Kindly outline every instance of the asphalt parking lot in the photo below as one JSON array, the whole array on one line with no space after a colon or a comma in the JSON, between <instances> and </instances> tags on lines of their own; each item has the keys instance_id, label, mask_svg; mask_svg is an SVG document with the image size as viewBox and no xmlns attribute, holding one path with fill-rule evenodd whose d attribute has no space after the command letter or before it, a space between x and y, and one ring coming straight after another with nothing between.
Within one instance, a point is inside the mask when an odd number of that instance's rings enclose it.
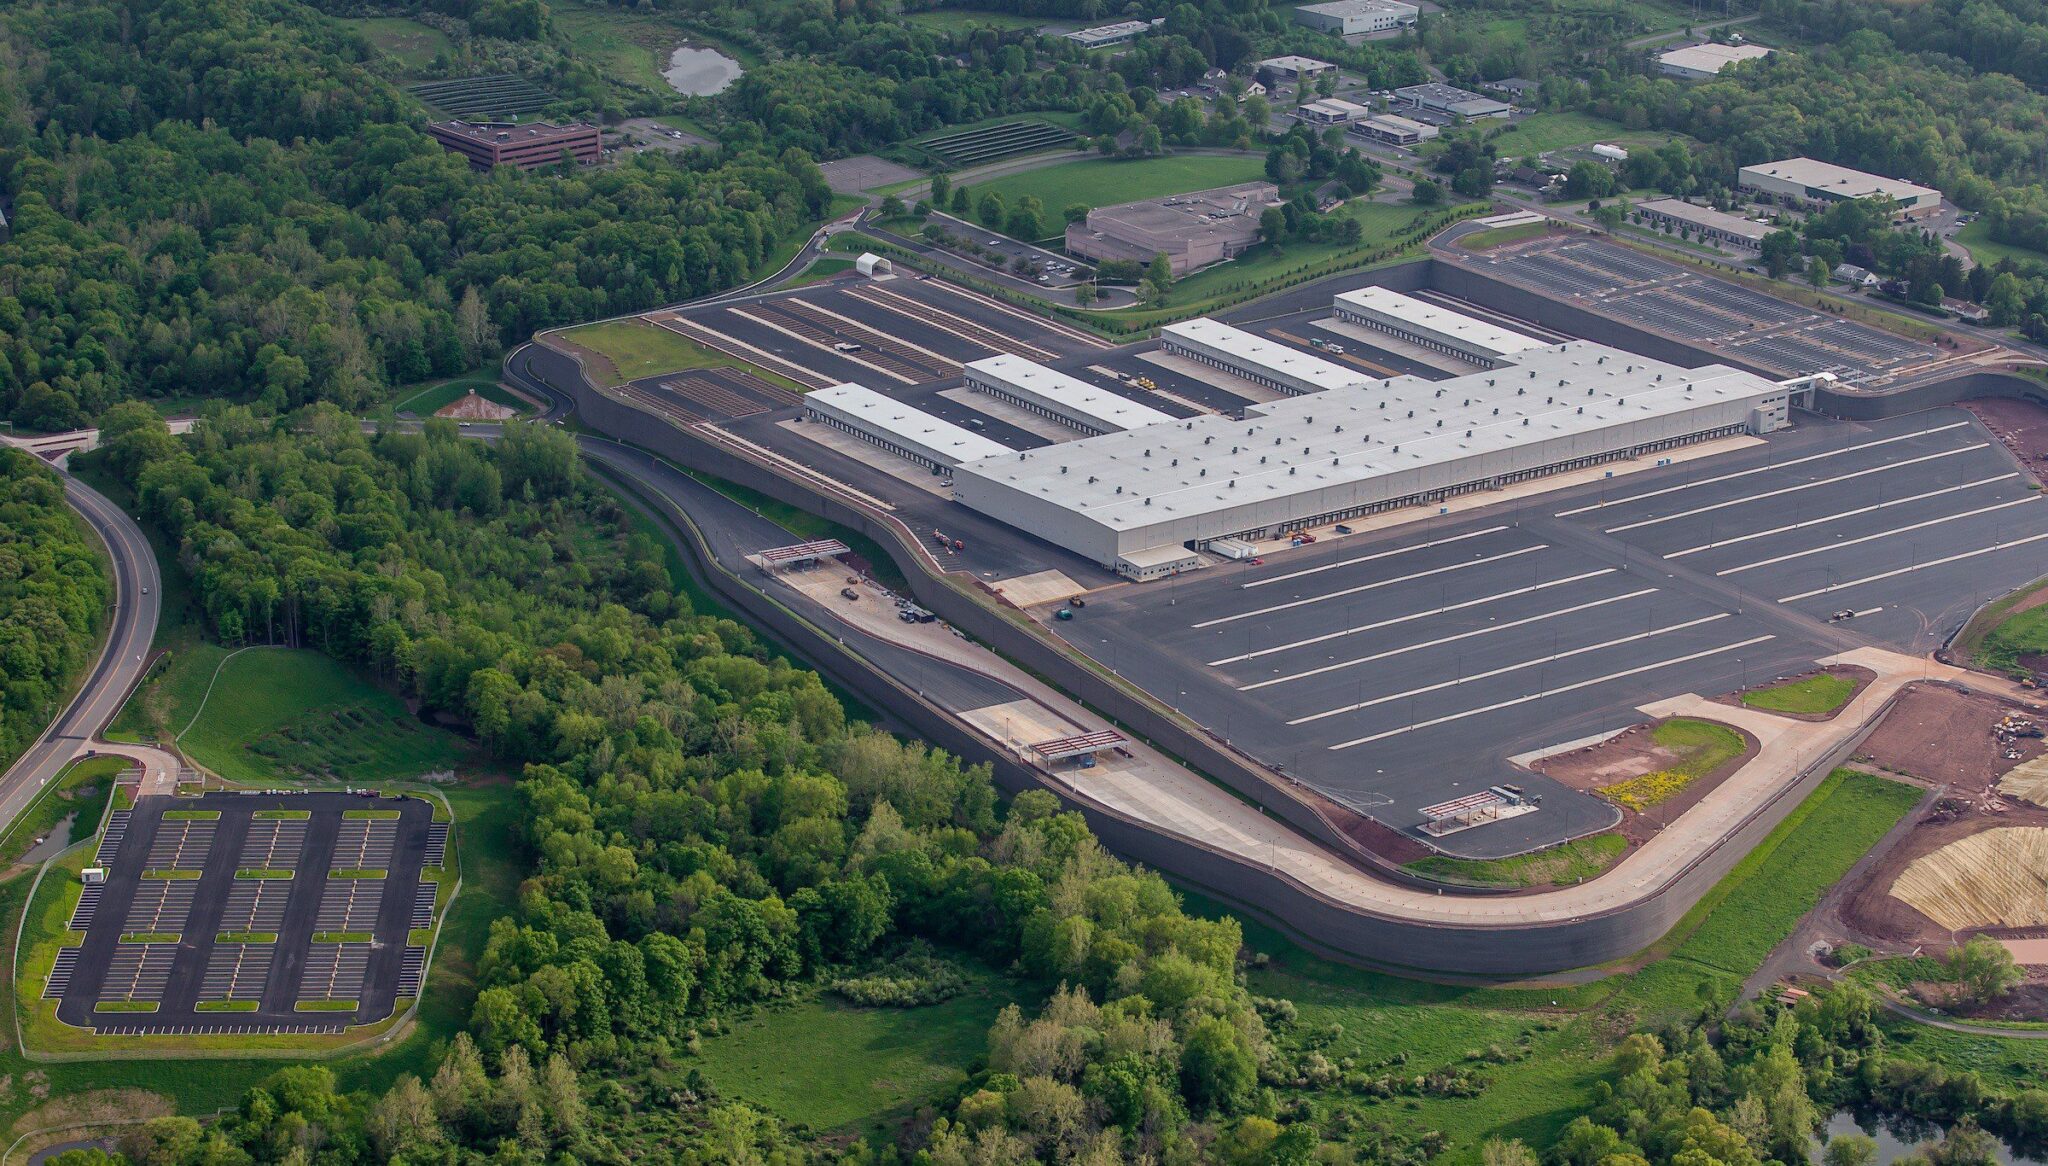
<instances>
[{"instance_id":1,"label":"asphalt parking lot","mask_svg":"<svg viewBox=\"0 0 2048 1166\"><path fill-rule=\"evenodd\" d=\"M2002 448L1964 411L1944 410L1866 425L1811 420L1755 448L1433 521L1420 522L1275 554L1259 567L1238 564L1102 595L1056 633L1231 741L1341 801L1400 827L1413 827L1419 808L1511 780L1544 799L1541 811L1449 837L1448 849L1483 857L1581 834L1613 819L1607 804L1511 767L1505 758L1640 722L1635 706L1686 692L1714 695L1805 667L1818 658L1872 642L1916 652L1931 649L1982 602L2048 572L2048 509Z\"/></svg>"},{"instance_id":2,"label":"asphalt parking lot","mask_svg":"<svg viewBox=\"0 0 2048 1166\"><path fill-rule=\"evenodd\" d=\"M198 798L145 797L135 805L93 905L72 920L86 938L52 984L61 1021L105 1033L314 1032L373 1022L391 1014L407 959L425 953L407 945L418 888L433 826L431 805L418 799L344 794L213 794ZM351 1009L303 1011L311 1001L353 1001Z\"/></svg>"}]
</instances>

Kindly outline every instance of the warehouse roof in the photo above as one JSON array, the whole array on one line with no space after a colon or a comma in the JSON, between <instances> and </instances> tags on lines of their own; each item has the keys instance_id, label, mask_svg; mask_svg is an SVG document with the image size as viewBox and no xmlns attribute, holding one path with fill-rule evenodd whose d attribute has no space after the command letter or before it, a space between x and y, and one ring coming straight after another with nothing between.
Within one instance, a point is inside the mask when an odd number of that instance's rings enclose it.
<instances>
[{"instance_id":1,"label":"warehouse roof","mask_svg":"<svg viewBox=\"0 0 2048 1166\"><path fill-rule=\"evenodd\" d=\"M1775 230L1773 226L1709 207L1699 206L1675 198L1660 198L1641 202L1634 207L1637 212L1662 214L1672 219L1699 227L1707 227L1758 242Z\"/></svg>"},{"instance_id":2,"label":"warehouse roof","mask_svg":"<svg viewBox=\"0 0 2048 1166\"><path fill-rule=\"evenodd\" d=\"M1300 109L1313 111L1324 116L1344 120L1358 119L1370 115L1371 111L1367 106L1335 98L1325 98L1303 105Z\"/></svg>"},{"instance_id":3,"label":"warehouse roof","mask_svg":"<svg viewBox=\"0 0 2048 1166\"><path fill-rule=\"evenodd\" d=\"M1424 334L1434 334L1454 339L1466 347L1493 356L1501 356L1547 346L1545 342L1439 306L1379 286L1371 286L1336 295L1337 301L1406 325Z\"/></svg>"},{"instance_id":4,"label":"warehouse roof","mask_svg":"<svg viewBox=\"0 0 2048 1166\"><path fill-rule=\"evenodd\" d=\"M1909 182L1860 171L1805 157L1797 157L1772 163L1741 167L1742 175L1753 173L1823 191L1840 198L1849 199L1863 198L1882 194L1903 202L1941 196L1938 190Z\"/></svg>"},{"instance_id":5,"label":"warehouse roof","mask_svg":"<svg viewBox=\"0 0 2048 1166\"><path fill-rule=\"evenodd\" d=\"M1042 496L1113 529L1128 529L1593 432L1636 420L1781 392L1777 384L1719 364L1689 370L1589 342L1575 341L1523 352L1515 366L1434 382L1410 376L1250 406L1244 420L1212 415L1003 456L963 467L963 471Z\"/></svg>"},{"instance_id":6,"label":"warehouse roof","mask_svg":"<svg viewBox=\"0 0 2048 1166\"><path fill-rule=\"evenodd\" d=\"M858 384L848 383L808 393L805 400L808 407L837 415L869 433L894 439L897 443L949 464L991 457L1009 452L1009 447Z\"/></svg>"},{"instance_id":7,"label":"warehouse roof","mask_svg":"<svg viewBox=\"0 0 2048 1166\"><path fill-rule=\"evenodd\" d=\"M1704 73L1717 74L1728 65L1742 61L1758 59L1769 55L1774 51L1768 47L1753 45L1729 45L1706 43L1673 49L1660 55L1658 61L1667 67Z\"/></svg>"},{"instance_id":8,"label":"warehouse roof","mask_svg":"<svg viewBox=\"0 0 2048 1166\"><path fill-rule=\"evenodd\" d=\"M1252 333L1204 317L1165 325L1161 329L1162 338L1174 338L1213 348L1249 366L1285 380L1304 382L1313 386L1313 391L1355 386L1368 382L1371 377Z\"/></svg>"},{"instance_id":9,"label":"warehouse roof","mask_svg":"<svg viewBox=\"0 0 2048 1166\"><path fill-rule=\"evenodd\" d=\"M969 374L978 374L991 382L1062 407L1081 418L1106 428L1118 430L1174 421L1171 415L1116 393L1105 390L1067 374L1011 354L1003 354L966 364Z\"/></svg>"}]
</instances>

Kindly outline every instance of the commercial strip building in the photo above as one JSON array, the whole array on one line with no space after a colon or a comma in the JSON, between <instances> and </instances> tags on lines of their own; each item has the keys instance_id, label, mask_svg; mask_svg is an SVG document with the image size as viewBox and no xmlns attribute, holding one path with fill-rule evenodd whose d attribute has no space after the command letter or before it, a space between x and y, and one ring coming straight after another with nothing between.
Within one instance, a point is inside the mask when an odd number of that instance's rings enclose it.
<instances>
[{"instance_id":1,"label":"commercial strip building","mask_svg":"<svg viewBox=\"0 0 2048 1166\"><path fill-rule=\"evenodd\" d=\"M1340 321L1381 331L1429 349L1455 356L1487 368L1498 367L1514 354L1546 346L1544 342L1434 304L1379 287L1367 287L1336 295L1332 311Z\"/></svg>"},{"instance_id":2,"label":"commercial strip building","mask_svg":"<svg viewBox=\"0 0 2048 1166\"><path fill-rule=\"evenodd\" d=\"M1760 248L1762 239L1774 230L1773 226L1709 207L1697 206L1678 199L1660 198L1635 204L1631 215L1643 225L1673 232L1689 232L1693 237L1717 244L1755 250Z\"/></svg>"},{"instance_id":3,"label":"commercial strip building","mask_svg":"<svg viewBox=\"0 0 2048 1166\"><path fill-rule=\"evenodd\" d=\"M965 461L984 459L1010 452L1008 447L860 385L849 383L807 393L804 400L805 419L835 427L936 473Z\"/></svg>"},{"instance_id":4,"label":"commercial strip building","mask_svg":"<svg viewBox=\"0 0 2048 1166\"><path fill-rule=\"evenodd\" d=\"M1267 388L1292 395L1318 394L1333 389L1354 387L1369 382L1370 376L1205 317L1164 325L1160 331L1162 351L1214 367Z\"/></svg>"},{"instance_id":5,"label":"commercial strip building","mask_svg":"<svg viewBox=\"0 0 2048 1166\"><path fill-rule=\"evenodd\" d=\"M1508 104L1471 91L1440 83L1430 83L1395 89L1394 97L1412 107L1445 115L1470 119L1506 118L1513 111Z\"/></svg>"},{"instance_id":6,"label":"commercial strip building","mask_svg":"<svg viewBox=\"0 0 2048 1166\"><path fill-rule=\"evenodd\" d=\"M1064 242L1068 252L1097 261L1128 260L1146 264L1159 254L1165 254L1176 276L1235 257L1258 242L1261 212L1281 201L1275 184L1259 181L1227 187L1091 210L1084 221L1068 224Z\"/></svg>"},{"instance_id":7,"label":"commercial strip building","mask_svg":"<svg viewBox=\"0 0 2048 1166\"><path fill-rule=\"evenodd\" d=\"M511 165L523 170L534 170L560 164L565 150L578 165L595 164L603 158L600 127L585 123L556 124L539 122L529 124L455 121L428 124L427 131L444 147L467 158L475 169L488 171L500 165Z\"/></svg>"},{"instance_id":8,"label":"commercial strip building","mask_svg":"<svg viewBox=\"0 0 2048 1166\"><path fill-rule=\"evenodd\" d=\"M1771 56L1773 50L1765 46L1704 43L1676 48L1661 54L1657 57L1660 74L1686 80L1703 80L1717 75L1730 64Z\"/></svg>"},{"instance_id":9,"label":"commercial strip building","mask_svg":"<svg viewBox=\"0 0 2048 1166\"><path fill-rule=\"evenodd\" d=\"M1893 199L1903 217L1915 217L1937 211L1943 196L1939 190L1799 156L1772 163L1741 167L1737 176L1740 189L1788 205L1798 207L1824 207L1838 202L1883 196Z\"/></svg>"},{"instance_id":10,"label":"commercial strip building","mask_svg":"<svg viewBox=\"0 0 2048 1166\"><path fill-rule=\"evenodd\" d=\"M1364 119L1372 116L1369 107L1334 98L1325 98L1299 106L1296 113L1301 120L1314 124L1329 125L1344 124Z\"/></svg>"},{"instance_id":11,"label":"commercial strip building","mask_svg":"<svg viewBox=\"0 0 2048 1166\"><path fill-rule=\"evenodd\" d=\"M1378 33L1412 26L1418 22L1419 6L1397 0L1332 0L1331 2L1300 5L1294 9L1294 21L1298 24L1320 31L1342 36Z\"/></svg>"},{"instance_id":12,"label":"commercial strip building","mask_svg":"<svg viewBox=\"0 0 2048 1166\"><path fill-rule=\"evenodd\" d=\"M1338 68L1334 63L1297 55L1284 55L1259 61L1256 69L1261 77L1271 80L1294 80L1311 79L1324 73L1334 71Z\"/></svg>"},{"instance_id":13,"label":"commercial strip building","mask_svg":"<svg viewBox=\"0 0 2048 1166\"><path fill-rule=\"evenodd\" d=\"M1439 136L1440 130L1435 126L1390 114L1372 116L1354 124L1349 132L1377 141L1403 146L1412 145Z\"/></svg>"},{"instance_id":14,"label":"commercial strip building","mask_svg":"<svg viewBox=\"0 0 2048 1166\"><path fill-rule=\"evenodd\" d=\"M1128 42L1148 33L1158 21L1131 20L1076 30L1064 34L1064 38L1090 49L1108 47Z\"/></svg>"},{"instance_id":15,"label":"commercial strip building","mask_svg":"<svg viewBox=\"0 0 2048 1166\"><path fill-rule=\"evenodd\" d=\"M964 369L967 387L1092 435L1172 422L1174 417L1149 406L1014 355L1004 354L966 364Z\"/></svg>"}]
</instances>

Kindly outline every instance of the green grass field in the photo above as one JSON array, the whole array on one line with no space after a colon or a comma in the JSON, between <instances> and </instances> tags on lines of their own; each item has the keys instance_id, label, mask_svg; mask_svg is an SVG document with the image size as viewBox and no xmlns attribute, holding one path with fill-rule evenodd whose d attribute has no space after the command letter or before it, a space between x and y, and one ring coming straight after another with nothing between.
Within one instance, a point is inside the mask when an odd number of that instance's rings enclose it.
<instances>
[{"instance_id":1,"label":"green grass field","mask_svg":"<svg viewBox=\"0 0 2048 1166\"><path fill-rule=\"evenodd\" d=\"M829 279L853 269L855 260L836 257L824 257L816 260L799 276L789 281L784 287L799 287Z\"/></svg>"},{"instance_id":2,"label":"green grass field","mask_svg":"<svg viewBox=\"0 0 2048 1166\"><path fill-rule=\"evenodd\" d=\"M743 368L772 382L801 393L802 387L774 373L710 350L671 330L632 318L585 325L554 334L557 338L583 351L585 371L601 385L618 385L647 376L698 368L730 367Z\"/></svg>"},{"instance_id":3,"label":"green grass field","mask_svg":"<svg viewBox=\"0 0 2048 1166\"><path fill-rule=\"evenodd\" d=\"M1478 251L1494 247L1541 237L1548 233L1548 225L1544 223L1533 223L1474 232L1460 237L1455 245L1465 250Z\"/></svg>"},{"instance_id":4,"label":"green grass field","mask_svg":"<svg viewBox=\"0 0 2048 1166\"><path fill-rule=\"evenodd\" d=\"M2048 255L2029 248L1994 241L1989 237L1989 224L1980 219L1958 230L1953 237L1967 249L1978 264L1995 264L2007 258L2019 264L2048 265Z\"/></svg>"},{"instance_id":5,"label":"green grass field","mask_svg":"<svg viewBox=\"0 0 2048 1166\"><path fill-rule=\"evenodd\" d=\"M1502 158L1520 158L1569 147L1608 143L1629 147L1640 146L1656 147L1671 139L1673 135L1652 131L1629 130L1619 123L1577 112L1547 112L1535 114L1492 133L1490 137Z\"/></svg>"},{"instance_id":6,"label":"green grass field","mask_svg":"<svg viewBox=\"0 0 2048 1166\"><path fill-rule=\"evenodd\" d=\"M1408 864L1408 869L1448 883L1484 886L1531 886L1575 884L1597 875L1618 861L1627 848L1627 840L1620 834L1598 834L1535 853L1496 860L1475 860L1435 855Z\"/></svg>"},{"instance_id":7,"label":"green grass field","mask_svg":"<svg viewBox=\"0 0 2048 1166\"><path fill-rule=\"evenodd\" d=\"M1850 678L1826 673L1821 673L1803 679L1744 692L1741 698L1744 705L1770 711L1802 715L1830 715L1847 703L1856 690L1857 684Z\"/></svg>"},{"instance_id":8,"label":"green grass field","mask_svg":"<svg viewBox=\"0 0 2048 1166\"><path fill-rule=\"evenodd\" d=\"M169 730L197 762L230 780L256 783L305 777L363 782L416 777L428 771L452 768L467 755L465 744L451 734L424 725L397 699L347 667L313 651L258 648L232 656L213 645L200 645L178 653L159 680L164 695L138 694L117 723L137 727L149 723L143 707L161 705Z\"/></svg>"},{"instance_id":9,"label":"green grass field","mask_svg":"<svg viewBox=\"0 0 2048 1166\"><path fill-rule=\"evenodd\" d=\"M1993 668L2016 672L2021 670L2020 658L2048 651L2048 606L2037 606L2017 614L2004 616L1983 636L1981 645L1976 654L1980 663Z\"/></svg>"},{"instance_id":10,"label":"green grass field","mask_svg":"<svg viewBox=\"0 0 2048 1166\"><path fill-rule=\"evenodd\" d=\"M1020 986L992 972L976 975L967 991L943 1003L915 1009L857 1008L823 996L793 1006L762 1010L719 1036L703 1040L701 1058L693 1063L720 1093L762 1106L787 1120L824 1131L877 1125L943 1093L966 1079L965 1067L986 1052L987 1031L1004 1004L1017 997Z\"/></svg>"},{"instance_id":11,"label":"green grass field","mask_svg":"<svg viewBox=\"0 0 2048 1166\"><path fill-rule=\"evenodd\" d=\"M909 24L937 31L956 32L989 27L1010 31L1034 29L1045 22L1038 18L1010 12L968 8L938 8L932 10L905 14L903 18Z\"/></svg>"},{"instance_id":12,"label":"green grass field","mask_svg":"<svg viewBox=\"0 0 2048 1166\"><path fill-rule=\"evenodd\" d=\"M405 75L417 75L427 69L438 55L452 49L452 42L446 34L432 27L404 17L368 17L364 18L340 18L339 23L360 33L380 52L394 60Z\"/></svg>"},{"instance_id":13,"label":"green grass field","mask_svg":"<svg viewBox=\"0 0 2048 1166\"><path fill-rule=\"evenodd\" d=\"M390 414L405 412L421 417L426 417L464 397L472 388L480 397L528 413L533 411L532 404L502 387L494 376L472 374L421 386L409 386L394 398L388 407Z\"/></svg>"},{"instance_id":14,"label":"green grass field","mask_svg":"<svg viewBox=\"0 0 2048 1166\"><path fill-rule=\"evenodd\" d=\"M685 42L715 48L747 66L759 63L757 55L738 47L709 41L701 30L666 13L605 7L563 6L552 11L553 24L566 40L570 56L593 67L608 84L621 92L680 99L681 95L662 77L672 51Z\"/></svg>"},{"instance_id":15,"label":"green grass field","mask_svg":"<svg viewBox=\"0 0 2048 1166\"><path fill-rule=\"evenodd\" d=\"M1094 207L1165 196L1264 179L1264 158L1256 156L1181 155L1125 161L1094 158L1059 164L970 185L976 202L989 191L999 193L1007 206L1014 207L1026 196L1039 197L1049 218L1057 220L1064 208L1077 203Z\"/></svg>"},{"instance_id":16,"label":"green grass field","mask_svg":"<svg viewBox=\"0 0 2048 1166\"><path fill-rule=\"evenodd\" d=\"M70 830L73 841L97 830L112 790L112 778L131 765L125 758L101 757L74 762L33 800L0 837L0 863L13 863L34 847L36 838L47 836L66 816L76 815Z\"/></svg>"}]
</instances>

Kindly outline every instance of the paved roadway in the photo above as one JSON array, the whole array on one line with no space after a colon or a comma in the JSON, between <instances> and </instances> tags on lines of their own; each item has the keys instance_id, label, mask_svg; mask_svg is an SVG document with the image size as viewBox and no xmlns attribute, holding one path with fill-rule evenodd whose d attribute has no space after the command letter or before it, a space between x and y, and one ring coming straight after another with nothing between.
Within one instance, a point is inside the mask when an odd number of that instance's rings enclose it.
<instances>
[{"instance_id":1,"label":"paved roadway","mask_svg":"<svg viewBox=\"0 0 2048 1166\"><path fill-rule=\"evenodd\" d=\"M143 673L160 614L161 578L152 550L139 526L114 503L67 473L62 474L67 498L110 550L115 585L111 629L100 655L73 701L0 779L0 823L11 823L45 784L94 744L94 738L115 715Z\"/></svg>"}]
</instances>

